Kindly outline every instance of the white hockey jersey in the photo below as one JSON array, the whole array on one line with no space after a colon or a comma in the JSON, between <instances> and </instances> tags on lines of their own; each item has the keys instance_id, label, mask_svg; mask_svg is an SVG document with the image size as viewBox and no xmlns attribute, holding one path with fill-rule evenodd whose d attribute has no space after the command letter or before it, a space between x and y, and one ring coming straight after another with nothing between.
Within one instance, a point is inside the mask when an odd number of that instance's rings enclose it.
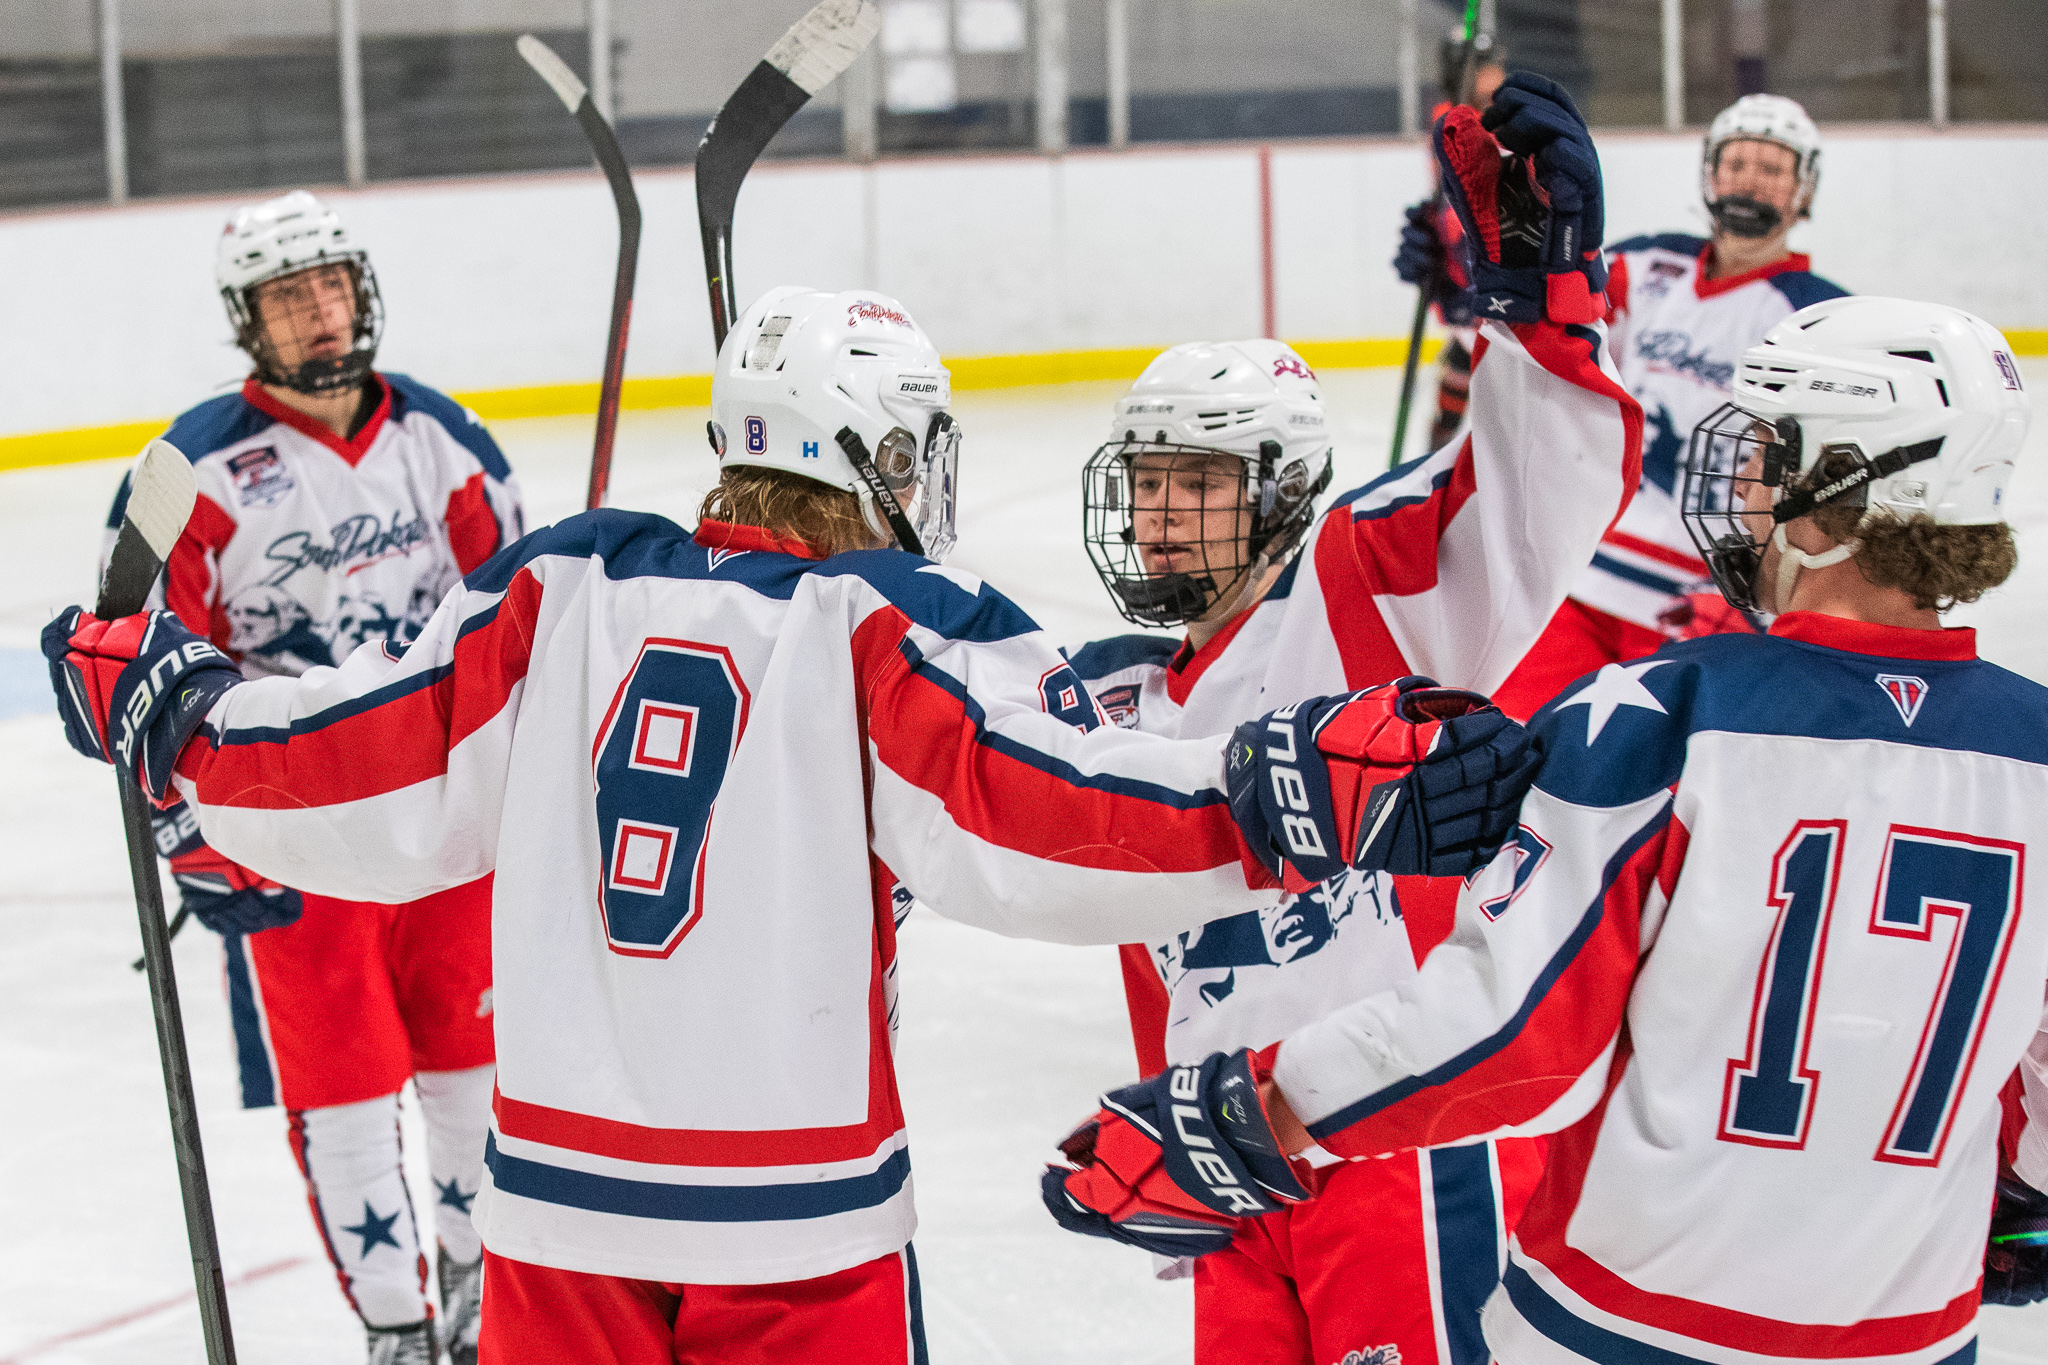
<instances>
[{"instance_id":1,"label":"white hockey jersey","mask_svg":"<svg viewBox=\"0 0 2048 1365\"><path fill-rule=\"evenodd\" d=\"M237 659L247 676L297 675L310 666L335 664L367 640L402 645L414 638L454 583L524 532L518 487L501 452L474 414L404 374L378 374L382 396L370 418L351 440L271 398L252 377L239 392L204 402L178 418L165 437L192 461L199 490L195 508L153 599ZM126 506L125 478L108 523L108 553Z\"/></svg>"},{"instance_id":2,"label":"white hockey jersey","mask_svg":"<svg viewBox=\"0 0 2048 1365\"><path fill-rule=\"evenodd\" d=\"M1500 683L1534 640L1637 483L1641 412L1620 388L1596 328L1489 323L1481 329L1466 426L1445 446L1335 500L1270 593L1198 650L1157 636L1124 636L1087 645L1072 660L1097 702L1117 724L1170 736L1225 735L1239 723L1306 697L1371 686L1414 672L1486 692ZM1414 958L1391 878L1351 872L1300 897L1273 897L1262 907L1173 940L1124 947L1125 978L1141 1067L1148 1073L1219 1050L1263 1046L1359 995L1413 976Z\"/></svg>"},{"instance_id":3,"label":"white hockey jersey","mask_svg":"<svg viewBox=\"0 0 2048 1365\"><path fill-rule=\"evenodd\" d=\"M1641 488L1575 583L1570 595L1587 606L1652 630L1659 629L1658 615L1684 593L1698 589L1708 574L1680 520L1678 502L1687 447L1694 425L1727 400L1739 357L1793 311L1847 292L1812 272L1804 253L1744 274L1708 281L1704 274L1708 240L1678 233L1631 238L1608 248L1611 342L1623 384L1644 408L1645 432Z\"/></svg>"},{"instance_id":4,"label":"white hockey jersey","mask_svg":"<svg viewBox=\"0 0 2048 1365\"><path fill-rule=\"evenodd\" d=\"M811 560L806 549L749 528L707 523L693 535L653 515L599 510L533 533L467 577L401 658L365 646L341 666L231 689L181 757L177 784L216 848L287 884L354 900L405 901L494 872L494 970L499 1090L475 1219L497 1254L558 1268L672 1282L761 1284L823 1275L901 1248L913 1230L909 1162L887 1027L898 881L933 910L1005 934L1087 944L1168 935L1266 899L1246 886L1246 850L1229 813L1220 740L1174 743L1103 726L1072 671L1019 608L969 574L890 549Z\"/></svg>"},{"instance_id":5,"label":"white hockey jersey","mask_svg":"<svg viewBox=\"0 0 2048 1365\"><path fill-rule=\"evenodd\" d=\"M1976 658L1973 633L1884 627L1802 612L1779 617L1769 635L1720 635L1668 647L1648 660L1608 666L1537 715L1546 756L1515 841L1461 892L1456 929L1409 984L1352 1005L1279 1044L1274 1080L1322 1147L1353 1158L1504 1131L1552 1132L1545 1178L1517 1229L1509 1267L1483 1318L1489 1346L1503 1364L1854 1361L1915 1365L1970 1361L1996 1164L2001 1088L2040 1029L2048 970L2048 895L2025 861L2048 834L2048 691Z\"/></svg>"}]
</instances>

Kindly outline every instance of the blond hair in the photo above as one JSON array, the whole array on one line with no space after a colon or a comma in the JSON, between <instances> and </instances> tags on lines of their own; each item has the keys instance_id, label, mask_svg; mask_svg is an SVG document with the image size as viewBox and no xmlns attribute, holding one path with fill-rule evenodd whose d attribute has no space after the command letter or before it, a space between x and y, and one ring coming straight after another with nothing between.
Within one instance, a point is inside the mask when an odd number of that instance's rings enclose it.
<instances>
[{"instance_id":1,"label":"blond hair","mask_svg":"<svg viewBox=\"0 0 2048 1365\"><path fill-rule=\"evenodd\" d=\"M803 476L776 469L751 466L727 466L717 483L700 504L700 518L762 528L781 538L803 542L821 558L852 550L876 548L883 543L864 519L858 499L852 493Z\"/></svg>"}]
</instances>

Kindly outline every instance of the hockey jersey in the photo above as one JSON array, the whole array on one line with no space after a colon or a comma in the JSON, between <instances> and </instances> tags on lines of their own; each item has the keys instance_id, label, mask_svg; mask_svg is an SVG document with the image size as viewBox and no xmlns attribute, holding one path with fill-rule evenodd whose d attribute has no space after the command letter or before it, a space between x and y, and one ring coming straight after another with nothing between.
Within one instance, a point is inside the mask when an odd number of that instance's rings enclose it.
<instances>
[{"instance_id":1,"label":"hockey jersey","mask_svg":"<svg viewBox=\"0 0 2048 1365\"><path fill-rule=\"evenodd\" d=\"M1728 399L1739 357L1777 323L1800 308L1847 292L1811 271L1804 253L1740 275L1714 280L1706 279L1708 240L1679 233L1631 238L1609 248L1610 335L1622 383L1643 405L1645 424L1642 479L1638 493L1574 584L1570 596L1597 610L1656 631L1659 616L1679 596L1700 586L1708 575L1679 517L1680 485L1693 426Z\"/></svg>"},{"instance_id":2,"label":"hockey jersey","mask_svg":"<svg viewBox=\"0 0 2048 1365\"><path fill-rule=\"evenodd\" d=\"M315 665L335 665L365 641L382 640L401 647L415 637L457 579L524 532L517 481L492 438L473 413L404 374L378 374L370 379L382 392L370 419L349 439L273 399L252 377L239 392L209 400L181 415L164 436L193 462L199 492L191 519L174 549L153 599L236 658L247 676L296 675ZM125 478L108 522L108 553L126 506Z\"/></svg>"},{"instance_id":3,"label":"hockey jersey","mask_svg":"<svg viewBox=\"0 0 2048 1365\"><path fill-rule=\"evenodd\" d=\"M1312 696L1371 686L1414 672L1485 692L1500 683L1531 644L1638 481L1641 412L1616 381L1599 330L1547 323L1511 327L1495 322L1481 327L1467 423L1447 445L1337 499L1311 530L1306 545L1257 606L1236 618L1199 650L1156 636L1125 636L1088 645L1074 655L1074 666L1114 723L1168 736L1222 735L1262 713ZM1351 872L1299 897L1273 897L1262 907L1176 938L1124 948L1125 978L1141 1068L1148 1073L1219 1050L1264 1045L1362 993L1412 976L1415 961L1390 878Z\"/></svg>"},{"instance_id":4,"label":"hockey jersey","mask_svg":"<svg viewBox=\"0 0 2048 1365\"><path fill-rule=\"evenodd\" d=\"M350 899L404 901L494 872L494 980L499 1089L475 1219L497 1254L565 1269L670 1282L755 1283L815 1278L901 1248L913 1229L908 1155L887 1030L898 884L936 911L1001 933L1083 944L1165 936L1258 904L1228 805L1220 740L1175 743L1102 725L1073 672L1024 613L973 575L891 549L812 559L806 546L710 521L693 535L653 515L599 510L532 534L467 576L401 658L367 646L333 669L231 689L182 756L176 783L216 848L287 884Z\"/></svg>"},{"instance_id":5,"label":"hockey jersey","mask_svg":"<svg viewBox=\"0 0 2048 1365\"><path fill-rule=\"evenodd\" d=\"M2001 1116L1999 1090L2041 1028L2048 969L2048 897L2025 863L2048 824L2048 691L1976 658L1972 631L1913 631L1800 612L1778 618L1769 635L1720 635L1670 646L1645 661L1607 666L1536 716L1546 755L1514 842L1462 890L1455 931L1408 984L1352 1005L1281 1042L1273 1075L1322 1147L1354 1158L1484 1134L1553 1132L1544 1180L1518 1226L1506 1275L1483 1317L1488 1343L1501 1362L1882 1361L1895 1365L1971 1360Z\"/></svg>"}]
</instances>

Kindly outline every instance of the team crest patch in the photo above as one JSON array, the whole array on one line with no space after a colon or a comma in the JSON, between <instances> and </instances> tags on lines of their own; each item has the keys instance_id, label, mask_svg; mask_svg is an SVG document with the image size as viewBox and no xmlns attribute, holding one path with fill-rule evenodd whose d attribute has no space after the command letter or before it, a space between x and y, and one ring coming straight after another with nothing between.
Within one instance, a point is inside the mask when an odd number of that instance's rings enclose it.
<instances>
[{"instance_id":1,"label":"team crest patch","mask_svg":"<svg viewBox=\"0 0 2048 1365\"><path fill-rule=\"evenodd\" d=\"M1391 1343L1372 1348L1349 1351L1336 1365L1401 1365L1402 1358L1397 1344Z\"/></svg>"},{"instance_id":2,"label":"team crest patch","mask_svg":"<svg viewBox=\"0 0 2048 1365\"><path fill-rule=\"evenodd\" d=\"M1112 724L1120 728L1136 728L1138 715L1140 686L1136 684L1125 684L1103 689L1096 694L1096 699Z\"/></svg>"},{"instance_id":3,"label":"team crest patch","mask_svg":"<svg viewBox=\"0 0 2048 1365\"><path fill-rule=\"evenodd\" d=\"M1912 726L1929 689L1927 682L1916 676L1882 674L1874 679L1893 703L1905 725Z\"/></svg>"},{"instance_id":4,"label":"team crest patch","mask_svg":"<svg viewBox=\"0 0 2048 1365\"><path fill-rule=\"evenodd\" d=\"M227 468L241 507L272 507L295 487L295 482L286 471L283 461L274 447L263 447L242 452L227 459Z\"/></svg>"}]
</instances>

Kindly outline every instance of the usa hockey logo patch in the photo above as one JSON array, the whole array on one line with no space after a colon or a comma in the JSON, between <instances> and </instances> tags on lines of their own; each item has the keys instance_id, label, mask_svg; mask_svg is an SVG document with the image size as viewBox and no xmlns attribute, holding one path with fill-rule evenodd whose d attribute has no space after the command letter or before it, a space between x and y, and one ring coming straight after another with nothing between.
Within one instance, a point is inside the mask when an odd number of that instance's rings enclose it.
<instances>
[{"instance_id":1,"label":"usa hockey logo patch","mask_svg":"<svg viewBox=\"0 0 2048 1365\"><path fill-rule=\"evenodd\" d=\"M1928 691L1928 684L1918 676L1884 674L1876 676L1876 681L1893 703L1905 725L1912 726Z\"/></svg>"},{"instance_id":2,"label":"usa hockey logo patch","mask_svg":"<svg viewBox=\"0 0 2048 1365\"><path fill-rule=\"evenodd\" d=\"M272 507L295 487L295 482L286 471L282 460L274 447L262 447L230 456L226 462L231 481L236 490L239 503L244 507Z\"/></svg>"}]
</instances>

